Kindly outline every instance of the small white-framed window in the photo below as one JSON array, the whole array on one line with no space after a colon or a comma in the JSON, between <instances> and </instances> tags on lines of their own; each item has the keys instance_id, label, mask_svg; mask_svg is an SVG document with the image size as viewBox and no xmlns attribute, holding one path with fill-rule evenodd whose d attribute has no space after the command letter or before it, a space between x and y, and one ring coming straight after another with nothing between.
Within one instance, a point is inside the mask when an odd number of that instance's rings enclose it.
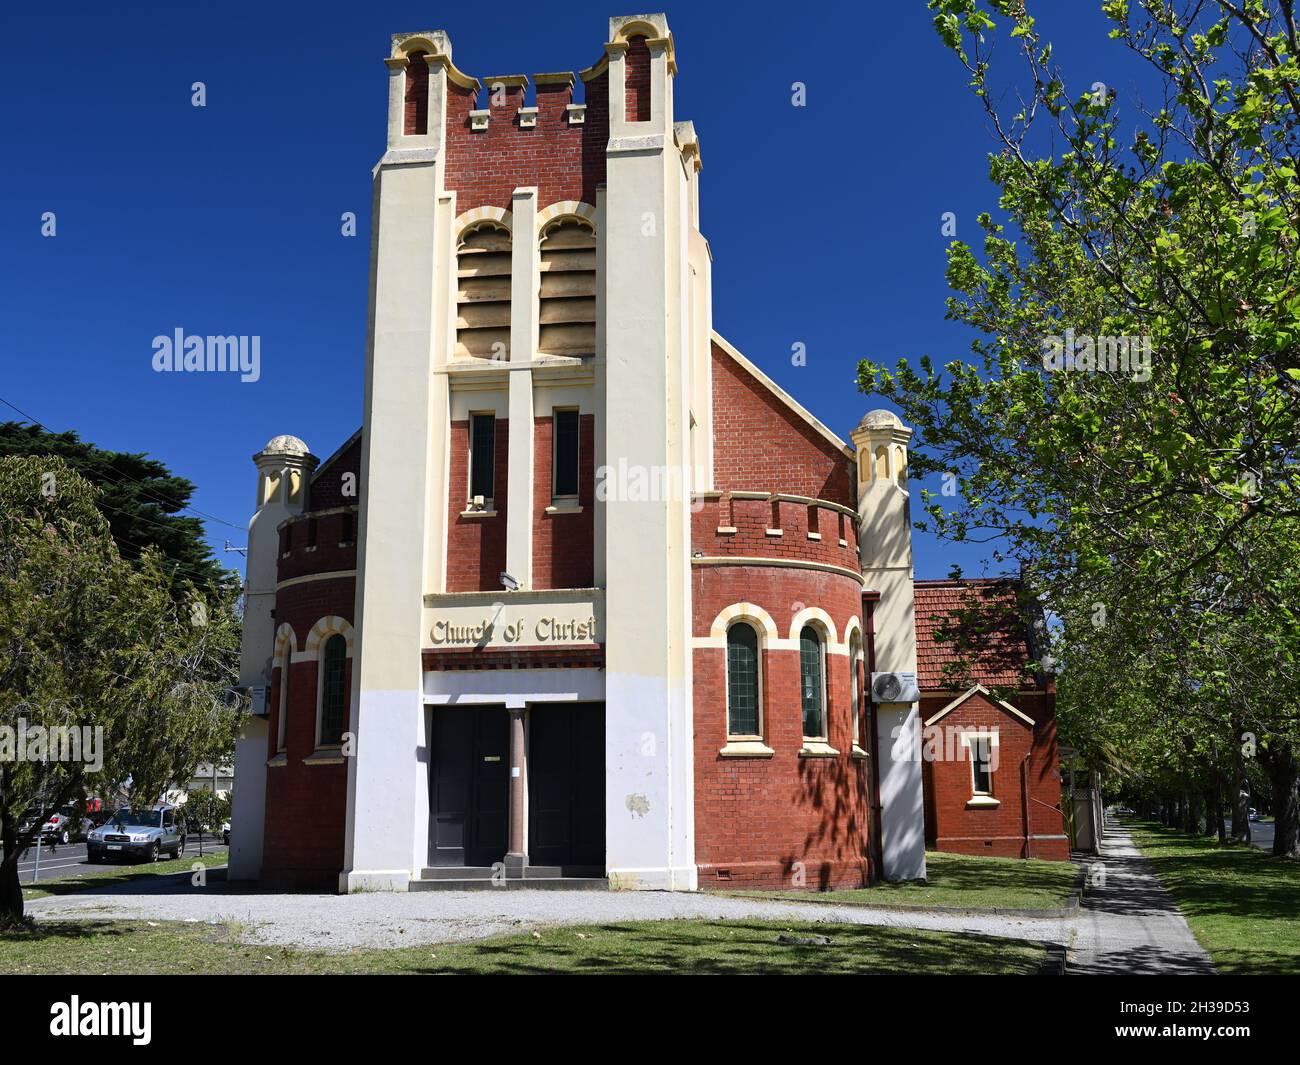
<instances>
[{"instance_id":1,"label":"small white-framed window","mask_svg":"<svg viewBox=\"0 0 1300 1065\"><path fill-rule=\"evenodd\" d=\"M496 415L491 412L470 414L468 463L469 469L469 499L471 503L481 497L485 509L491 509L494 495L495 477L495 451Z\"/></svg>"},{"instance_id":2,"label":"small white-framed window","mask_svg":"<svg viewBox=\"0 0 1300 1065\"><path fill-rule=\"evenodd\" d=\"M761 646L758 633L754 626L745 621L737 621L727 629L726 668L727 718L727 741L761 741L763 728L762 709Z\"/></svg>"},{"instance_id":3,"label":"small white-framed window","mask_svg":"<svg viewBox=\"0 0 1300 1065\"><path fill-rule=\"evenodd\" d=\"M961 740L971 767L971 781L972 797L976 799L994 799L994 774L997 762L998 734L994 731L983 731L979 732L962 732Z\"/></svg>"},{"instance_id":4,"label":"small white-framed window","mask_svg":"<svg viewBox=\"0 0 1300 1065\"><path fill-rule=\"evenodd\" d=\"M579 495L580 431L580 414L577 408L558 408L553 411L552 422L552 501L576 503Z\"/></svg>"}]
</instances>

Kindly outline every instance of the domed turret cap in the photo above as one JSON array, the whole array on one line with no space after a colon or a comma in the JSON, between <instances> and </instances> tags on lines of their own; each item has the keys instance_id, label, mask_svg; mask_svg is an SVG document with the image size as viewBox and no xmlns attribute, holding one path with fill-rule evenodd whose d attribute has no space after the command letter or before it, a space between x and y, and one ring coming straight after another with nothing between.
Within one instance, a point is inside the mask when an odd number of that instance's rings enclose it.
<instances>
[{"instance_id":1,"label":"domed turret cap","mask_svg":"<svg viewBox=\"0 0 1300 1065\"><path fill-rule=\"evenodd\" d=\"M886 409L881 408L870 411L862 418L857 427L859 429L889 429L893 428L902 429L903 424L896 414Z\"/></svg>"},{"instance_id":2,"label":"domed turret cap","mask_svg":"<svg viewBox=\"0 0 1300 1065\"><path fill-rule=\"evenodd\" d=\"M304 456L311 453L305 442L293 435L284 434L273 437L262 450L262 454L271 455Z\"/></svg>"}]
</instances>

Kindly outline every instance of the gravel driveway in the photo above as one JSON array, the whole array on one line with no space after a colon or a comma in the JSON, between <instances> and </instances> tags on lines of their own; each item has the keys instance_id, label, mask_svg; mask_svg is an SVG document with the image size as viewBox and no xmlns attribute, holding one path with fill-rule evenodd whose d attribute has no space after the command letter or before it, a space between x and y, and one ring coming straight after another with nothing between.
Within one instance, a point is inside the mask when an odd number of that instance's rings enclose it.
<instances>
[{"instance_id":1,"label":"gravel driveway","mask_svg":"<svg viewBox=\"0 0 1300 1065\"><path fill-rule=\"evenodd\" d=\"M372 947L383 948L475 939L555 925L683 918L794 920L953 931L1064 944L1073 936L1073 920L961 915L758 900L697 893L524 890L355 894L351 895L236 892L219 885L194 889L183 875L166 890L129 893L121 889L32 900L26 910L39 921L125 919L239 924L246 942L336 951Z\"/></svg>"}]
</instances>

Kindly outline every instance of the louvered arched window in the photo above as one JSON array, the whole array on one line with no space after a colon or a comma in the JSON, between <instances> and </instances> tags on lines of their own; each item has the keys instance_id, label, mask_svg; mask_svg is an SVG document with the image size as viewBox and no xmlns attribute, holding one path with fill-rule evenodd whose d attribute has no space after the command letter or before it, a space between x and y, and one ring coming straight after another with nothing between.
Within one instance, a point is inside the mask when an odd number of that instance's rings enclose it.
<instances>
[{"instance_id":1,"label":"louvered arched window","mask_svg":"<svg viewBox=\"0 0 1300 1065\"><path fill-rule=\"evenodd\" d=\"M539 353L546 355L589 356L595 354L596 298L596 239L594 230L585 223L572 218L556 221L544 231L540 246Z\"/></svg>"},{"instance_id":2,"label":"louvered arched window","mask_svg":"<svg viewBox=\"0 0 1300 1065\"><path fill-rule=\"evenodd\" d=\"M457 272L458 276L456 357L508 360L511 310L511 236L504 227L488 221L466 230L462 235L457 250Z\"/></svg>"}]
</instances>

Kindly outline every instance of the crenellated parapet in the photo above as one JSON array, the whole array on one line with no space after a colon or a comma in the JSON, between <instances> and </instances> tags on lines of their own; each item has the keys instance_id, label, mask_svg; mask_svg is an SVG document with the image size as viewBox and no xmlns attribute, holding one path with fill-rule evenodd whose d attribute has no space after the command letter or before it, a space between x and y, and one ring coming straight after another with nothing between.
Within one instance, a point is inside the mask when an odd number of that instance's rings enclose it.
<instances>
[{"instance_id":1,"label":"crenellated parapet","mask_svg":"<svg viewBox=\"0 0 1300 1065\"><path fill-rule=\"evenodd\" d=\"M853 510L832 501L776 492L755 491L699 492L692 501L692 553L694 557L735 557L786 561L829 567L855 577L858 572L857 515Z\"/></svg>"}]
</instances>

